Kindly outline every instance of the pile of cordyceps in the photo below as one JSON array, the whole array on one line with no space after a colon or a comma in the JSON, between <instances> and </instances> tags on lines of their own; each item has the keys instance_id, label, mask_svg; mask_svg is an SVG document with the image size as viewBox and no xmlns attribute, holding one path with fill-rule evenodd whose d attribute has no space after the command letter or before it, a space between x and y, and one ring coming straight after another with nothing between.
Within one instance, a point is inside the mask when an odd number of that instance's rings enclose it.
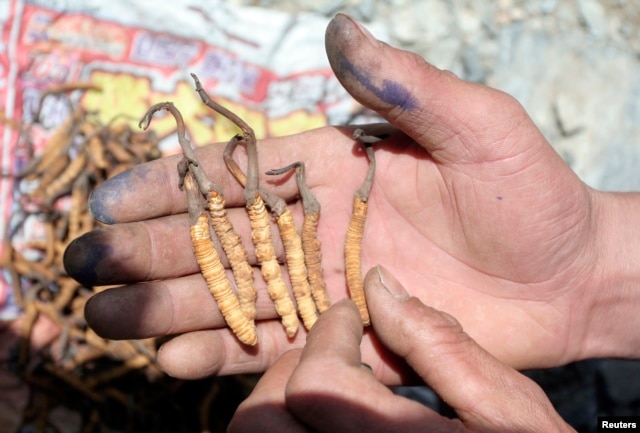
<instances>
[{"instance_id":1,"label":"pile of cordyceps","mask_svg":"<svg viewBox=\"0 0 640 433\"><path fill-rule=\"evenodd\" d=\"M87 112L77 102L79 93L101 91L90 83L75 83L51 87L43 93L33 122L26 124L1 116L4 124L19 131L20 148L29 150L25 162L15 173L4 173L6 180L13 179L14 207L3 242L0 266L12 288L14 300L23 312L18 323L17 346L4 361L4 374L14 375L21 384L29 389L27 400L14 406L23 409L15 412L11 424L19 429L28 426L33 431L60 431L60 413L80 431L154 431L163 432L223 431L238 403L248 395L256 379L250 376L238 376L186 382L170 378L161 373L155 363L156 343L155 339L115 341L102 339L88 327L83 316L84 304L92 294L109 287L84 287L66 274L62 263L64 250L70 242L98 225L87 210L89 193L105 180L138 164L160 157L159 140L153 132L130 128L130 119L119 116L106 123L100 123L98 113ZM63 123L48 129L39 122L40 111L48 97L69 103L69 115ZM44 318L47 326L56 327L55 339L35 353L33 340L35 323ZM33 151L32 137L46 135L46 143L41 151Z\"/></svg>"}]
</instances>

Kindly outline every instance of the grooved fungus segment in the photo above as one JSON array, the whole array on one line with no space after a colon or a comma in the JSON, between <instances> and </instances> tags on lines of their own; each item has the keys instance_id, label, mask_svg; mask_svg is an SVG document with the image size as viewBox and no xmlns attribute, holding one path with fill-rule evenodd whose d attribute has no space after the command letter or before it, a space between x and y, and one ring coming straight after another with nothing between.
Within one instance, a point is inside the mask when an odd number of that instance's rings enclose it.
<instances>
[{"instance_id":1,"label":"grooved fungus segment","mask_svg":"<svg viewBox=\"0 0 640 433\"><path fill-rule=\"evenodd\" d=\"M201 85L197 77L192 74L198 93L205 104L215 111L223 115L237 125L242 131L242 136L236 136L231 139L225 149L223 158L228 169L236 179L244 188L244 195L252 232L252 237L257 259L261 267L262 274L267 284L268 292L275 305L275 309L280 316L287 335L292 338L297 332L299 324L295 306L287 288L275 251L271 234L269 216L265 207L265 202L276 215L285 249L288 262L291 243L284 233L290 234L285 217L286 204L278 197L260 190L258 184L258 169L257 146L254 132L250 126L237 116L211 99ZM232 156L235 148L239 142L245 142L249 161L246 176L236 163ZM303 298L298 298L301 292L294 287L294 293L298 302L298 307L306 313L302 316L305 324L309 329L315 321L316 315L310 313ZM294 226L293 233L297 236ZM292 284L297 280L292 278ZM306 268L304 272L306 282ZM312 311L315 313L315 304Z\"/></svg>"},{"instance_id":2,"label":"grooved fungus segment","mask_svg":"<svg viewBox=\"0 0 640 433\"><path fill-rule=\"evenodd\" d=\"M154 112L162 109L169 111L176 120L179 142L183 151L184 157L177 166L180 178L179 187L185 188L188 200L191 225L191 236L195 255L204 278L226 322L239 339L245 344L254 345L258 342L254 322L256 315L256 292L254 284L252 268L248 262L248 255L242 244L240 237L236 232L228 218L221 189L206 176L185 134L185 127L181 113L170 101L153 105L140 122L142 127L147 128ZM231 284L227 278L211 239L209 229L211 225L229 261L238 290L237 296L233 291ZM208 214L206 213L203 197L206 197Z\"/></svg>"},{"instance_id":3,"label":"grooved fungus segment","mask_svg":"<svg viewBox=\"0 0 640 433\"><path fill-rule=\"evenodd\" d=\"M258 339L254 322L246 316L242 310L238 299L232 288L210 236L210 225L208 215L203 209L201 195L191 172L185 173L184 184L189 204L190 231L195 257L208 287L218 306L226 322L241 342L251 346L257 344Z\"/></svg>"},{"instance_id":4,"label":"grooved fungus segment","mask_svg":"<svg viewBox=\"0 0 640 433\"><path fill-rule=\"evenodd\" d=\"M361 187L354 193L352 216L347 230L345 242L345 259L347 283L348 289L351 297L356 304L360 313L363 324L366 326L370 325L370 319L366 302L364 290L364 285L361 267L361 254L362 242L368 206L368 200L373 182L375 170L375 158L372 144L382 139L374 136L366 135L362 129L356 129L353 134L354 138L364 144L369 162L369 169Z\"/></svg>"},{"instance_id":5,"label":"grooved fungus segment","mask_svg":"<svg viewBox=\"0 0 640 433\"><path fill-rule=\"evenodd\" d=\"M307 275L312 295L319 313L322 313L330 307L331 303L327 293L323 274L321 244L317 234L317 229L321 206L306 184L305 173L305 164L301 160L283 168L270 170L265 174L272 175L277 175L285 173L292 169L296 169L296 182L302 199L304 214L304 218L301 233L301 238L305 264L307 269Z\"/></svg>"},{"instance_id":6,"label":"grooved fungus segment","mask_svg":"<svg viewBox=\"0 0 640 433\"><path fill-rule=\"evenodd\" d=\"M229 140L223 152L223 159L228 170L243 187L255 255L267 287L268 292L288 337L296 336L301 318L306 329L311 329L321 313L331 306L323 276L321 246L317 232L321 206L306 184L304 163L300 160L280 169L272 170L266 173L277 176L295 168L297 184L303 205L304 216L301 232L297 229L290 209L282 198L260 186L258 180L258 158L257 143L253 129L239 117L210 98L196 75L192 74L198 94L205 105L234 123L242 132ZM207 177L186 135L184 122L179 110L170 102L162 102L152 106L141 120L140 126L146 129L155 111L168 110L176 120L178 140L185 156L178 164L179 186L187 194L191 238L195 256L203 276L227 324L242 343L249 345L257 345L256 316L256 292L253 279L253 271L240 237L234 230L228 218L222 190ZM367 203L374 179L375 161L372 145L382 138L368 135L361 129L355 129L353 137L364 144L369 163L369 169L361 187L355 192L352 215L345 238L345 262L347 286L366 326L370 323L364 292L361 268L361 248L367 211ZM287 271L293 295L289 292L283 272L283 267L277 258L271 231L271 220L266 208L269 208L277 224L285 255ZM232 270L237 289L237 294L227 277L211 237L212 230L216 234ZM244 173L232 156L239 143L246 147L248 168Z\"/></svg>"}]
</instances>

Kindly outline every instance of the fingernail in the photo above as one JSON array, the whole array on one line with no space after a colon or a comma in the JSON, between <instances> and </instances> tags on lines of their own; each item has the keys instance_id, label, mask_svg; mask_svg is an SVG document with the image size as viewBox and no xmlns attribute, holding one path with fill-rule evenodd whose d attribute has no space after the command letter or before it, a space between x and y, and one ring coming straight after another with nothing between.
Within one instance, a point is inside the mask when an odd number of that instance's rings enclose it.
<instances>
[{"instance_id":1,"label":"fingernail","mask_svg":"<svg viewBox=\"0 0 640 433\"><path fill-rule=\"evenodd\" d=\"M373 45L378 44L378 40L360 23L351 17L343 13L339 13L332 19L327 28L326 41L328 44L328 51L333 52L329 48L333 43L337 47L347 45L353 45L358 46L360 43L365 41Z\"/></svg>"},{"instance_id":2,"label":"fingernail","mask_svg":"<svg viewBox=\"0 0 640 433\"><path fill-rule=\"evenodd\" d=\"M115 219L112 216L106 203L105 197L110 191L106 188L100 186L91 192L88 202L88 210L93 218L105 224L111 224L115 223Z\"/></svg>"},{"instance_id":3,"label":"fingernail","mask_svg":"<svg viewBox=\"0 0 640 433\"><path fill-rule=\"evenodd\" d=\"M112 209L118 205L123 200L123 193L131 189L131 176L134 170L128 170L109 179L92 191L89 198L89 210L92 216L99 221L108 224L113 224L117 222L112 213Z\"/></svg>"},{"instance_id":4,"label":"fingernail","mask_svg":"<svg viewBox=\"0 0 640 433\"><path fill-rule=\"evenodd\" d=\"M367 40L373 43L377 43L378 39L374 37L364 25L350 16L345 14L339 14L335 17L337 18L341 16L345 18L353 24Z\"/></svg>"},{"instance_id":5,"label":"fingernail","mask_svg":"<svg viewBox=\"0 0 640 433\"><path fill-rule=\"evenodd\" d=\"M104 267L104 262L109 258L113 251L113 247L108 243L104 231L96 230L73 240L67 247L63 254L63 262L65 270L70 276L88 287L90 287L97 284L101 276L100 270Z\"/></svg>"},{"instance_id":6,"label":"fingernail","mask_svg":"<svg viewBox=\"0 0 640 433\"><path fill-rule=\"evenodd\" d=\"M383 68L384 62L395 62L391 49L384 49L385 45L380 42L362 25L347 15L337 14L327 28L325 39L326 49L329 61L337 77L346 89L362 103L371 107L370 103L377 106L382 102L386 105L399 106L405 111L417 108L420 104L402 82L405 78L392 68Z\"/></svg>"},{"instance_id":7,"label":"fingernail","mask_svg":"<svg viewBox=\"0 0 640 433\"><path fill-rule=\"evenodd\" d=\"M391 273L382 266L376 266L376 270L380 284L385 288L388 293L392 295L395 299L400 300L407 300L410 296L403 286L400 283Z\"/></svg>"}]
</instances>

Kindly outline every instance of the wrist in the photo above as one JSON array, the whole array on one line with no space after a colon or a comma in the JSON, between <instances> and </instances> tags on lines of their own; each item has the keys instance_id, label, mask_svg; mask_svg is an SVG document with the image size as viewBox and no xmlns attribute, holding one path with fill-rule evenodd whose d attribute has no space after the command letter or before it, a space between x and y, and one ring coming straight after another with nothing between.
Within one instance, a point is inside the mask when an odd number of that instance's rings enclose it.
<instances>
[{"instance_id":1,"label":"wrist","mask_svg":"<svg viewBox=\"0 0 640 433\"><path fill-rule=\"evenodd\" d=\"M594 253L596 258L591 281L586 291L587 310L583 318L586 331L579 358L609 357L640 358L640 193L613 193L593 191Z\"/></svg>"}]
</instances>

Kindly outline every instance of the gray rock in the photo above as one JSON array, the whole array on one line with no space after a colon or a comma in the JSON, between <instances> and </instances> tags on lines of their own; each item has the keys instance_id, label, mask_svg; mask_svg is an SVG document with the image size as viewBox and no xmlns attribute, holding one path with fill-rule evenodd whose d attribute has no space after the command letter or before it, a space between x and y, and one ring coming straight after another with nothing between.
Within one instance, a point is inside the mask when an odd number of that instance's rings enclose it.
<instances>
[{"instance_id":1,"label":"gray rock","mask_svg":"<svg viewBox=\"0 0 640 433\"><path fill-rule=\"evenodd\" d=\"M595 36L602 36L606 33L607 27L606 13L604 8L598 0L578 0L578 6L581 18L588 29Z\"/></svg>"}]
</instances>

